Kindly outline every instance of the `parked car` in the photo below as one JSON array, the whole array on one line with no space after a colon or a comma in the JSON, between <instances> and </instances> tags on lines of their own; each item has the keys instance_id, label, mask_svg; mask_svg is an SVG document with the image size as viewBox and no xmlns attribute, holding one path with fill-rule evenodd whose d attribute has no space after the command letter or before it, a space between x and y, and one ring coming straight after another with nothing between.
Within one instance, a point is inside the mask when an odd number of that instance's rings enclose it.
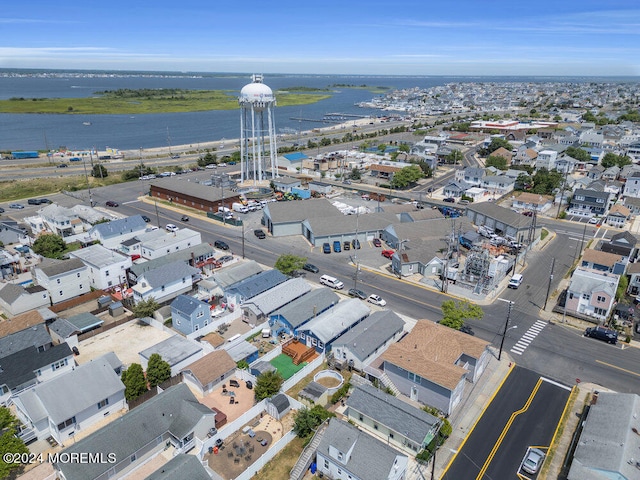
<instances>
[{"instance_id":1,"label":"parked car","mask_svg":"<svg viewBox=\"0 0 640 480\"><path fill-rule=\"evenodd\" d=\"M307 263L303 265L302 269L309 272L314 273L318 273L319 271L318 267L312 264Z\"/></svg>"},{"instance_id":2,"label":"parked car","mask_svg":"<svg viewBox=\"0 0 640 480\"><path fill-rule=\"evenodd\" d=\"M214 243L214 247L218 249L225 250L229 250L229 245L225 242L220 240L216 240Z\"/></svg>"},{"instance_id":3,"label":"parked car","mask_svg":"<svg viewBox=\"0 0 640 480\"><path fill-rule=\"evenodd\" d=\"M62 164L58 164L56 168L67 168L68 166L67 164L63 163Z\"/></svg>"},{"instance_id":4,"label":"parked car","mask_svg":"<svg viewBox=\"0 0 640 480\"><path fill-rule=\"evenodd\" d=\"M375 247L381 247L382 243L380 239L378 238L374 238L372 242Z\"/></svg>"},{"instance_id":5,"label":"parked car","mask_svg":"<svg viewBox=\"0 0 640 480\"><path fill-rule=\"evenodd\" d=\"M337 253L340 253L341 251L341 245L340 241L334 241L333 244L333 251Z\"/></svg>"},{"instance_id":6,"label":"parked car","mask_svg":"<svg viewBox=\"0 0 640 480\"><path fill-rule=\"evenodd\" d=\"M22 209L25 207L21 204L17 203L13 203L9 205L9 208L14 209Z\"/></svg>"},{"instance_id":7,"label":"parked car","mask_svg":"<svg viewBox=\"0 0 640 480\"><path fill-rule=\"evenodd\" d=\"M233 260L233 256L231 255L225 255L216 260L222 264L227 263Z\"/></svg>"},{"instance_id":8,"label":"parked car","mask_svg":"<svg viewBox=\"0 0 640 480\"><path fill-rule=\"evenodd\" d=\"M43 199L39 199L41 204L51 204L52 202L51 200L46 198L41 198Z\"/></svg>"},{"instance_id":9,"label":"parked car","mask_svg":"<svg viewBox=\"0 0 640 480\"><path fill-rule=\"evenodd\" d=\"M451 203L455 203L455 198L451 197L443 199L443 202Z\"/></svg>"},{"instance_id":10,"label":"parked car","mask_svg":"<svg viewBox=\"0 0 640 480\"><path fill-rule=\"evenodd\" d=\"M601 221L598 218L594 217L593 217L589 219L588 223L591 224L597 224Z\"/></svg>"},{"instance_id":11,"label":"parked car","mask_svg":"<svg viewBox=\"0 0 640 480\"><path fill-rule=\"evenodd\" d=\"M189 221L189 217L186 215L182 215L181 217L181 221L185 222Z\"/></svg>"},{"instance_id":12,"label":"parked car","mask_svg":"<svg viewBox=\"0 0 640 480\"><path fill-rule=\"evenodd\" d=\"M323 253L328 254L332 253L331 252L331 247L329 243L323 243Z\"/></svg>"},{"instance_id":13,"label":"parked car","mask_svg":"<svg viewBox=\"0 0 640 480\"><path fill-rule=\"evenodd\" d=\"M590 327L586 329L584 335L588 337L594 338L600 340L605 341L612 344L616 344L618 339L618 335L617 331L605 328L605 327L598 326L596 327Z\"/></svg>"},{"instance_id":14,"label":"parked car","mask_svg":"<svg viewBox=\"0 0 640 480\"><path fill-rule=\"evenodd\" d=\"M179 229L176 225L172 224L167 224L165 228L167 232L177 232Z\"/></svg>"},{"instance_id":15,"label":"parked car","mask_svg":"<svg viewBox=\"0 0 640 480\"><path fill-rule=\"evenodd\" d=\"M151 221L149 217L145 215L141 215L141 216L145 223L150 223L150 221Z\"/></svg>"},{"instance_id":16,"label":"parked car","mask_svg":"<svg viewBox=\"0 0 640 480\"><path fill-rule=\"evenodd\" d=\"M38 199L28 199L27 203L30 205L40 205L41 203L42 202Z\"/></svg>"},{"instance_id":17,"label":"parked car","mask_svg":"<svg viewBox=\"0 0 640 480\"><path fill-rule=\"evenodd\" d=\"M360 249L361 247L360 243L358 239L353 239L351 243L353 248L356 249Z\"/></svg>"},{"instance_id":18,"label":"parked car","mask_svg":"<svg viewBox=\"0 0 640 480\"><path fill-rule=\"evenodd\" d=\"M350 250L350 242L348 241L344 241L343 244L343 249L346 251Z\"/></svg>"},{"instance_id":19,"label":"parked car","mask_svg":"<svg viewBox=\"0 0 640 480\"><path fill-rule=\"evenodd\" d=\"M531 211L525 211L521 213L526 216L531 217L533 216L533 212Z\"/></svg>"},{"instance_id":20,"label":"parked car","mask_svg":"<svg viewBox=\"0 0 640 480\"><path fill-rule=\"evenodd\" d=\"M396 252L393 250L383 250L381 253L381 255L389 259L391 259L393 255Z\"/></svg>"},{"instance_id":21,"label":"parked car","mask_svg":"<svg viewBox=\"0 0 640 480\"><path fill-rule=\"evenodd\" d=\"M266 236L265 232L261 229L256 229L255 231L254 229L254 234L257 238L261 239L265 239L266 237Z\"/></svg>"},{"instance_id":22,"label":"parked car","mask_svg":"<svg viewBox=\"0 0 640 480\"><path fill-rule=\"evenodd\" d=\"M367 299L368 302L382 307L386 306L386 301L379 296L374 294L371 294Z\"/></svg>"},{"instance_id":23,"label":"parked car","mask_svg":"<svg viewBox=\"0 0 640 480\"><path fill-rule=\"evenodd\" d=\"M476 335L475 334L471 327L466 325L463 325L459 330L460 332L468 334L472 336Z\"/></svg>"},{"instance_id":24,"label":"parked car","mask_svg":"<svg viewBox=\"0 0 640 480\"><path fill-rule=\"evenodd\" d=\"M6 211L2 208L0 208L0 213L4 213Z\"/></svg>"},{"instance_id":25,"label":"parked car","mask_svg":"<svg viewBox=\"0 0 640 480\"><path fill-rule=\"evenodd\" d=\"M248 380L245 381L246 387L246 388L251 390L252 388L253 390L253 385L252 381Z\"/></svg>"},{"instance_id":26,"label":"parked car","mask_svg":"<svg viewBox=\"0 0 640 480\"><path fill-rule=\"evenodd\" d=\"M348 293L350 297L358 298L364 300L367 298L367 295L362 291L358 289L352 288L353 289L349 289Z\"/></svg>"},{"instance_id":27,"label":"parked car","mask_svg":"<svg viewBox=\"0 0 640 480\"><path fill-rule=\"evenodd\" d=\"M117 207L120 205L117 202L113 201L107 201L106 204L106 206L113 207Z\"/></svg>"},{"instance_id":28,"label":"parked car","mask_svg":"<svg viewBox=\"0 0 640 480\"><path fill-rule=\"evenodd\" d=\"M529 448L522 463L521 468L524 471L530 474L536 474L540 468L546 455L540 449L534 448Z\"/></svg>"}]
</instances>

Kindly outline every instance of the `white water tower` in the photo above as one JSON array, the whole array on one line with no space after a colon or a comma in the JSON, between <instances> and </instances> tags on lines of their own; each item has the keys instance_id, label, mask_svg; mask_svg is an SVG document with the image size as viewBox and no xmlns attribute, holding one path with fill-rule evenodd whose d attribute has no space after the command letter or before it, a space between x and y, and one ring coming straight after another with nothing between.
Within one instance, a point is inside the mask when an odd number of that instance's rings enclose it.
<instances>
[{"instance_id":1,"label":"white water tower","mask_svg":"<svg viewBox=\"0 0 640 480\"><path fill-rule=\"evenodd\" d=\"M273 109L276 105L276 100L272 90L264 84L262 75L252 75L252 83L244 86L240 93L239 102L241 109L241 183L250 182L254 185L264 184L267 180L267 174L271 178L276 177L277 163L277 150L275 128L273 117Z\"/></svg>"}]
</instances>

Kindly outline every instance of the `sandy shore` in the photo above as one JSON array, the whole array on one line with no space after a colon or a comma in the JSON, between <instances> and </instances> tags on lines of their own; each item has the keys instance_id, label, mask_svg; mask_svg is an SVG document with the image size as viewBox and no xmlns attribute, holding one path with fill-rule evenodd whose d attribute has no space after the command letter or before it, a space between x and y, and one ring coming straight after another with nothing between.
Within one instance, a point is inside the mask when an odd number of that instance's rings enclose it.
<instances>
[{"instance_id":1,"label":"sandy shore","mask_svg":"<svg viewBox=\"0 0 640 480\"><path fill-rule=\"evenodd\" d=\"M235 138L192 144L176 145L171 147L167 146L129 150L122 150L121 152L126 159L145 157L167 156L170 154L184 154L188 152L203 151L215 149L217 151L223 150L230 152L239 148L240 144L240 138ZM368 118L363 118L348 121L343 123L299 132L304 136L309 137L309 136L335 133L342 131L347 132L349 128L369 125L371 121L377 122L380 120ZM297 138L299 134L287 134L285 135L278 135L278 139L285 142L293 140Z\"/></svg>"}]
</instances>

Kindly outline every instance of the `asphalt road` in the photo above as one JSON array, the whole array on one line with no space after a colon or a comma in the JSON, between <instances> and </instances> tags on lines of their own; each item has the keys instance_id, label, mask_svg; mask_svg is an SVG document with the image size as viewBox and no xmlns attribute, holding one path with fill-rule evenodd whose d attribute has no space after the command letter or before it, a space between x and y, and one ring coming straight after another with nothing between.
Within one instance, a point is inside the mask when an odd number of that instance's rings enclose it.
<instances>
[{"instance_id":1,"label":"asphalt road","mask_svg":"<svg viewBox=\"0 0 640 480\"><path fill-rule=\"evenodd\" d=\"M458 452L442 477L443 480L490 479L517 479L520 464L529 446L534 446L546 450L549 446L570 394L570 389L544 380L535 372L519 367L515 367Z\"/></svg>"}]
</instances>

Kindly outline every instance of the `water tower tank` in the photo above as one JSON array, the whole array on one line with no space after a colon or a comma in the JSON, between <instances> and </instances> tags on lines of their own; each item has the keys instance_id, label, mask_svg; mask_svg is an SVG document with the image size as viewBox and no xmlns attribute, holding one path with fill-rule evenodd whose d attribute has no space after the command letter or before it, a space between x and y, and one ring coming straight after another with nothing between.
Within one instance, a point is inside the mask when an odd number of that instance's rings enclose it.
<instances>
[{"instance_id":1,"label":"water tower tank","mask_svg":"<svg viewBox=\"0 0 640 480\"><path fill-rule=\"evenodd\" d=\"M268 103L275 102L275 98L273 92L270 87L262 83L262 75L254 75L252 83L246 85L242 88L240 93L239 102L241 105L250 106L255 110L260 110L265 108Z\"/></svg>"}]
</instances>

